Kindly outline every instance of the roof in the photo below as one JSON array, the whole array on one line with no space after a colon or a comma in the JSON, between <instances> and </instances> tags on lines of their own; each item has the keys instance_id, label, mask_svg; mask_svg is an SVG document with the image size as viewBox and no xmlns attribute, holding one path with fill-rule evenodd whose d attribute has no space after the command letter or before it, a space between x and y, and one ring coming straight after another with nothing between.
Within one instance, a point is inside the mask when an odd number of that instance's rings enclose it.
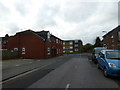
<instances>
[{"instance_id":1,"label":"roof","mask_svg":"<svg viewBox=\"0 0 120 90\"><path fill-rule=\"evenodd\" d=\"M45 30L38 32L33 32L38 35L44 39L47 40L47 35L49 31L43 31Z\"/></svg>"},{"instance_id":2,"label":"roof","mask_svg":"<svg viewBox=\"0 0 120 90\"><path fill-rule=\"evenodd\" d=\"M61 40L61 39L51 34L51 36ZM62 39L62 41L63 41L63 40Z\"/></svg>"},{"instance_id":3,"label":"roof","mask_svg":"<svg viewBox=\"0 0 120 90\"><path fill-rule=\"evenodd\" d=\"M103 37L107 37L105 36L110 35L114 33L115 32L116 32L120 31L120 25L118 25L118 26L103 36Z\"/></svg>"},{"instance_id":4,"label":"roof","mask_svg":"<svg viewBox=\"0 0 120 90\"><path fill-rule=\"evenodd\" d=\"M81 42L83 41L81 40L76 39L74 40L63 40L66 41L73 41L77 40Z\"/></svg>"}]
</instances>

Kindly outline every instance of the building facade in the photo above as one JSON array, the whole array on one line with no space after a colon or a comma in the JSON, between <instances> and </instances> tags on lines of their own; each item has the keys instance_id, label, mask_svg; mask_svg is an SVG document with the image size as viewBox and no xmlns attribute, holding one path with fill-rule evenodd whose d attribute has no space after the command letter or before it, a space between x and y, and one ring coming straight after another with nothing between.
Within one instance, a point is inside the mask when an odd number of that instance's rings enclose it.
<instances>
[{"instance_id":1,"label":"building facade","mask_svg":"<svg viewBox=\"0 0 120 90\"><path fill-rule=\"evenodd\" d=\"M7 49L7 43L10 37L11 39L12 35L11 38L7 33L5 36L6 37L0 37L0 49Z\"/></svg>"},{"instance_id":2,"label":"building facade","mask_svg":"<svg viewBox=\"0 0 120 90\"><path fill-rule=\"evenodd\" d=\"M103 36L103 40L102 43L103 41L103 46L108 48L109 49L115 49L120 50L120 24L119 26L109 32L105 35Z\"/></svg>"},{"instance_id":3,"label":"building facade","mask_svg":"<svg viewBox=\"0 0 120 90\"><path fill-rule=\"evenodd\" d=\"M83 45L81 40L66 40L64 41L63 42L63 53L80 53L81 51L81 49L82 45Z\"/></svg>"},{"instance_id":4,"label":"building facade","mask_svg":"<svg viewBox=\"0 0 120 90\"><path fill-rule=\"evenodd\" d=\"M7 49L13 51L18 51L19 57L19 58L34 59L50 58L53 57L63 55L63 48L62 50L63 44L62 45L63 41L62 40L58 38L53 35L51 35L49 31L46 31L42 30L44 31L35 32L31 30L27 30L25 31L16 33L16 35L15 35L9 39L7 45ZM58 41L60 42L57 42Z\"/></svg>"}]
</instances>

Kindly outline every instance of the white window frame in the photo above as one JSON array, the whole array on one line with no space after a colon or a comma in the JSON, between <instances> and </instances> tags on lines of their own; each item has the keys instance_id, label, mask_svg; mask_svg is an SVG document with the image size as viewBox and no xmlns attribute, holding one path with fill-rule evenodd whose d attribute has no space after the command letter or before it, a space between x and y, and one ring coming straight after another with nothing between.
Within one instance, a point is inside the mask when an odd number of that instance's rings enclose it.
<instances>
[{"instance_id":1,"label":"white window frame","mask_svg":"<svg viewBox=\"0 0 120 90\"><path fill-rule=\"evenodd\" d=\"M71 51L70 49L70 53L73 53L72 49Z\"/></svg>"},{"instance_id":2,"label":"white window frame","mask_svg":"<svg viewBox=\"0 0 120 90\"><path fill-rule=\"evenodd\" d=\"M25 48L22 48L22 54L25 54L25 50L26 52Z\"/></svg>"},{"instance_id":3,"label":"white window frame","mask_svg":"<svg viewBox=\"0 0 120 90\"><path fill-rule=\"evenodd\" d=\"M18 51L18 48L14 48L14 51Z\"/></svg>"},{"instance_id":4,"label":"white window frame","mask_svg":"<svg viewBox=\"0 0 120 90\"><path fill-rule=\"evenodd\" d=\"M47 50L47 54L50 55L51 53L50 52L50 48L48 46Z\"/></svg>"},{"instance_id":5,"label":"white window frame","mask_svg":"<svg viewBox=\"0 0 120 90\"><path fill-rule=\"evenodd\" d=\"M70 49L73 49L73 46L70 46Z\"/></svg>"}]
</instances>

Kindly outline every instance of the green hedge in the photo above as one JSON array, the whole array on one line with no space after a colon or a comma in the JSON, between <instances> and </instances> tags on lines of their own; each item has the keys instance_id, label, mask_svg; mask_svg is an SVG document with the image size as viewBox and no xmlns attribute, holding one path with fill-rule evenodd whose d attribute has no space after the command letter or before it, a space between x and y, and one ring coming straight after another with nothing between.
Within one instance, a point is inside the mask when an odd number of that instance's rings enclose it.
<instances>
[{"instance_id":1,"label":"green hedge","mask_svg":"<svg viewBox=\"0 0 120 90\"><path fill-rule=\"evenodd\" d=\"M18 52L16 51L10 52L12 51L6 50L2 50L2 59L8 59L17 58L18 56Z\"/></svg>"}]
</instances>

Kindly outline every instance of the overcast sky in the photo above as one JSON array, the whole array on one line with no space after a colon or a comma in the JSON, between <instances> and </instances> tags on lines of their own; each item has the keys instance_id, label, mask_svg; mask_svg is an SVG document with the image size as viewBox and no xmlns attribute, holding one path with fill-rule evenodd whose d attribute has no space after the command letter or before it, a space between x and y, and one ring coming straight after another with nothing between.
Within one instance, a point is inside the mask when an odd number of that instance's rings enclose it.
<instances>
[{"instance_id":1,"label":"overcast sky","mask_svg":"<svg viewBox=\"0 0 120 90\"><path fill-rule=\"evenodd\" d=\"M106 31L108 32L114 28L118 26L118 1L120 0L0 0L0 30L1 28L0 36L5 36L5 34L13 35L17 32L19 31L23 31L27 29L31 29L35 31L48 30L54 35L64 40L76 39L80 39L82 40L84 44L89 43L95 44L94 43L95 39L97 36L101 37L106 33L101 31Z\"/></svg>"}]
</instances>

